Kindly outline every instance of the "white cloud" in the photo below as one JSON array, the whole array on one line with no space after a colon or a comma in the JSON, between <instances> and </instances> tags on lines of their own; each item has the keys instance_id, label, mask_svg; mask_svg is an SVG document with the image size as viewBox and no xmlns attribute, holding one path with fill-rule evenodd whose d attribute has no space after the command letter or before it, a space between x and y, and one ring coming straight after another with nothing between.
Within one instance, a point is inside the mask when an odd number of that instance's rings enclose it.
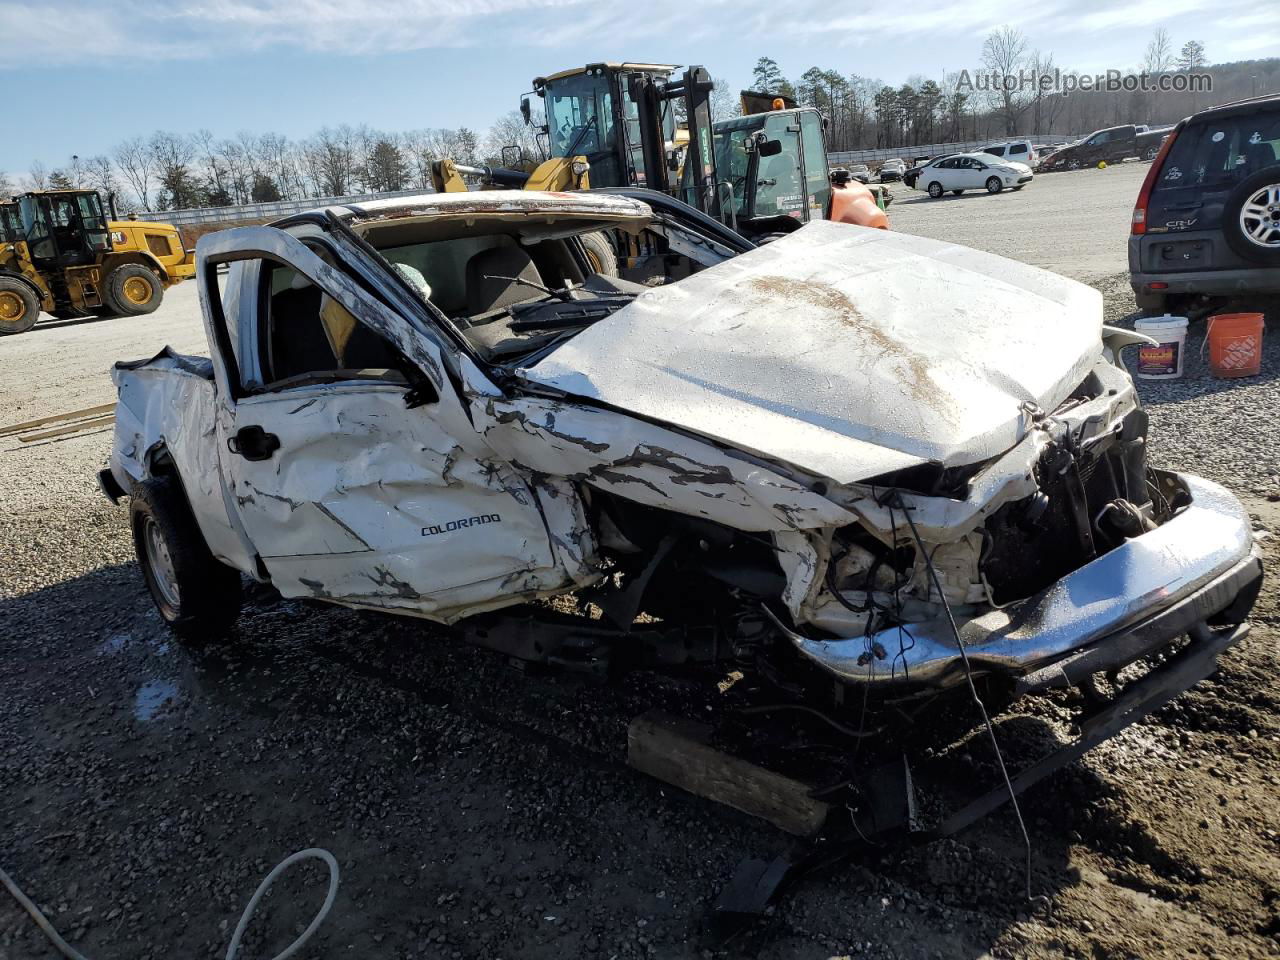
<instances>
[{"instance_id":1,"label":"white cloud","mask_svg":"<svg viewBox=\"0 0 1280 960\"><path fill-rule=\"evenodd\" d=\"M1081 62L1122 50L1136 63L1151 32L1164 25L1180 40L1192 36L1206 41L1213 60L1255 55L1266 51L1259 31L1246 29L1242 20L1259 16L1257 0L1051 0L1019 5L1005 0L971 0L958 9L953 0L915 0L899 13L871 0L833 8L827 0L796 0L780 8L775 0L650 0L642 9L622 0L472 0L464 5L427 0L120 0L92 5L81 0L0 0L0 69L29 65L32 50L54 50L71 57L125 56L143 60L195 59L245 52L302 50L340 55L456 47L615 47L623 30L628 47L660 52L664 44L708 40L721 50L726 41L767 51L780 37L811 43L813 62L829 61L835 48L856 48L879 56L900 51L902 62L930 59L920 48L946 52L949 68L976 61L983 35L1005 23L1027 32L1031 46L1055 52L1059 61L1092 69L1099 64ZM938 65L917 61L911 69L929 71Z\"/></svg>"}]
</instances>

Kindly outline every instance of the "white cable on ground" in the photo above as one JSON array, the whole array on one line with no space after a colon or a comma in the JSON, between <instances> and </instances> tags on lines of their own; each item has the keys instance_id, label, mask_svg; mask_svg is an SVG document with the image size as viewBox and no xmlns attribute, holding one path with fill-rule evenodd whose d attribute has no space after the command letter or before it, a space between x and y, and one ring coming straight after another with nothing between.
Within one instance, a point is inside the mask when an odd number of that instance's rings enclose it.
<instances>
[{"instance_id":1,"label":"white cable on ground","mask_svg":"<svg viewBox=\"0 0 1280 960\"><path fill-rule=\"evenodd\" d=\"M336 860L329 851L319 848L309 848L292 854L272 869L253 894L234 931L224 960L235 960L239 952L241 939L255 912L259 902L278 876L296 861L312 858L322 860L329 868L329 886L324 902L308 927L283 951L275 955L271 960L285 960L300 950L316 931L333 905L339 884L339 868ZM90 960L64 940L39 909L17 886L7 874L0 868L0 882L35 921L41 930L58 951L69 960Z\"/></svg>"}]
</instances>

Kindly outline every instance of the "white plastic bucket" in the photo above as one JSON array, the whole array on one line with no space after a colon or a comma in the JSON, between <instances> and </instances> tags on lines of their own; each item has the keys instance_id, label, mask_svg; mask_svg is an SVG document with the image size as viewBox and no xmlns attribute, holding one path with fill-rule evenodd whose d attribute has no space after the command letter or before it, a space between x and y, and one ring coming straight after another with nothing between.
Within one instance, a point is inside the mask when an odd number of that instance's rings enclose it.
<instances>
[{"instance_id":1,"label":"white plastic bucket","mask_svg":"<svg viewBox=\"0 0 1280 960\"><path fill-rule=\"evenodd\" d=\"M1146 379L1171 379L1183 377L1184 348L1188 323L1187 318L1166 314L1159 317L1139 319L1135 324L1136 332L1149 336L1157 341L1157 345L1139 345L1136 376Z\"/></svg>"}]
</instances>

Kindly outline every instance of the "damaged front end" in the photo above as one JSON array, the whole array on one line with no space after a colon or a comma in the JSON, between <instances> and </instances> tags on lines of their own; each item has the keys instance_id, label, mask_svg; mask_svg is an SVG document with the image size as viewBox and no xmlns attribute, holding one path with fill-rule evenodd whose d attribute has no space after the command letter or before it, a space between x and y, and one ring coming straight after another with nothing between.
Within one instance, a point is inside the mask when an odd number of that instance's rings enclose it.
<instances>
[{"instance_id":1,"label":"damaged front end","mask_svg":"<svg viewBox=\"0 0 1280 960\"><path fill-rule=\"evenodd\" d=\"M911 471L850 487L843 502L859 521L812 542L818 572L790 624L776 623L800 655L843 683L941 689L964 682L964 662L946 612L955 618L971 670L1000 678L1019 691L1077 684L1091 672L1116 670L1215 616L1239 623L1247 613L1261 577L1248 516L1235 497L1209 481L1150 468L1146 462L1147 416L1133 401L1128 375L1102 360L1079 389L1051 413L1027 406L1030 429L1021 444L974 472Z\"/></svg>"}]
</instances>

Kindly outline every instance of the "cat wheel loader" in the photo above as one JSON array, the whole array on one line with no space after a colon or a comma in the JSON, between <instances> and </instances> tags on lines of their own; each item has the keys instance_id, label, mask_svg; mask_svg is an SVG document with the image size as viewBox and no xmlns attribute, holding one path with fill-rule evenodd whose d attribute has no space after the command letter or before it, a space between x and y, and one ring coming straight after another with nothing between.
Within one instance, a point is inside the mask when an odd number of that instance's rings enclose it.
<instances>
[{"instance_id":1,"label":"cat wheel loader","mask_svg":"<svg viewBox=\"0 0 1280 960\"><path fill-rule=\"evenodd\" d=\"M709 103L714 84L706 68L693 65L677 75L674 65L606 62L566 70L533 80L533 93L542 99L546 121L541 130L553 159L581 153L589 164L592 184L597 187L643 187L668 193L754 240L793 230L812 219L827 219L886 228L885 199L844 177L832 178L827 155L823 118L818 111L772 95L747 92L742 95L744 116L713 123ZM532 111L528 95L521 102L521 112L530 123Z\"/></svg>"},{"instance_id":2,"label":"cat wheel loader","mask_svg":"<svg viewBox=\"0 0 1280 960\"><path fill-rule=\"evenodd\" d=\"M151 313L159 307L165 289L194 275L194 257L184 250L176 227L168 224L118 219L112 202L112 217L108 220L99 192L90 190L31 191L0 205L0 335L30 331L42 310L61 320L89 314L135 316Z\"/></svg>"}]
</instances>

